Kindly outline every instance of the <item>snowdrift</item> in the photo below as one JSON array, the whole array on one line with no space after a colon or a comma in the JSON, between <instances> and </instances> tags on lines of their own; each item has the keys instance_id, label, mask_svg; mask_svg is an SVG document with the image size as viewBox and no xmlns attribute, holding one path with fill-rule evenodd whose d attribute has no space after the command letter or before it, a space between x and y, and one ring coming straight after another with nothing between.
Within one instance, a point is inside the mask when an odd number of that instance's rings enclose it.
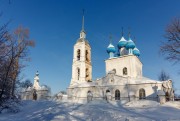
<instances>
[{"instance_id":1,"label":"snowdrift","mask_svg":"<svg viewBox=\"0 0 180 121\"><path fill-rule=\"evenodd\" d=\"M132 101L125 104L125 106L132 107L158 107L160 104L158 102L149 100L139 100L137 101Z\"/></svg>"}]
</instances>

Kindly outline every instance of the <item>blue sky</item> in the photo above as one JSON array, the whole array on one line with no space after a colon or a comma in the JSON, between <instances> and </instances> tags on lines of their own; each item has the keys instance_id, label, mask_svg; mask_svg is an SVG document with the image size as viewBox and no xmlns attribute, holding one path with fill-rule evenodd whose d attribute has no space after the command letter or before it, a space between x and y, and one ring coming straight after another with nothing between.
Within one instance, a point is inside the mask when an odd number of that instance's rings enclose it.
<instances>
[{"instance_id":1,"label":"blue sky","mask_svg":"<svg viewBox=\"0 0 180 121\"><path fill-rule=\"evenodd\" d=\"M0 23L2 23L11 19L12 21L9 26L9 29L13 29L21 25L30 29L30 33L31 39L35 40L36 44L35 48L30 49L31 62L27 63L27 67L23 69L22 74L23 72L24 79L30 79L33 83L33 79L36 72L38 70L40 74L40 83L48 85L51 87L53 94L61 90L65 90L69 85L71 78L71 74L73 51L73 46L79 37L79 33L81 29L82 15L82 9L85 8L85 28L87 35L87 39L89 40L92 50L92 56L93 78L94 79L101 77L105 75L105 65L104 60L108 58L108 54L106 52L106 48L109 43L109 35L112 34L113 40L113 44L116 46L121 36L121 27L124 27L125 37L127 38L129 27L131 30L131 35L136 37L136 44L141 53L140 59L143 64L143 75L156 80L162 69L169 73L174 82L177 89L180 89L180 75L178 75L178 70L180 70L180 65L175 65L163 59L163 58L159 53L159 46L164 39L163 36L165 33L164 31L168 23L175 17L180 17L180 0L151 0L147 1L141 0L75 0L25 0L11 0L11 4L9 4L8 0L0 0L0 9L3 13L2 21Z\"/></svg>"}]
</instances>

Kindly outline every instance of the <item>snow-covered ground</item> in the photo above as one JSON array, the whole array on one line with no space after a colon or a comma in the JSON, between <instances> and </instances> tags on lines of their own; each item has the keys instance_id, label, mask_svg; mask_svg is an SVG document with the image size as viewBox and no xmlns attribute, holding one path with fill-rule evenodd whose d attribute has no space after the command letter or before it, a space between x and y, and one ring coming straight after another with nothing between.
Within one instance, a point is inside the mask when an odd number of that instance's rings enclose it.
<instances>
[{"instance_id":1,"label":"snow-covered ground","mask_svg":"<svg viewBox=\"0 0 180 121\"><path fill-rule=\"evenodd\" d=\"M108 103L102 101L98 102L93 102L86 104L76 104L64 102L48 101L24 101L21 111L21 112L13 114L14 113L4 113L0 114L0 121L162 121L180 121L180 102L169 102L163 105L159 105L157 102L144 100L145 101L136 101L130 102L124 105L122 105L116 102L112 102Z\"/></svg>"}]
</instances>

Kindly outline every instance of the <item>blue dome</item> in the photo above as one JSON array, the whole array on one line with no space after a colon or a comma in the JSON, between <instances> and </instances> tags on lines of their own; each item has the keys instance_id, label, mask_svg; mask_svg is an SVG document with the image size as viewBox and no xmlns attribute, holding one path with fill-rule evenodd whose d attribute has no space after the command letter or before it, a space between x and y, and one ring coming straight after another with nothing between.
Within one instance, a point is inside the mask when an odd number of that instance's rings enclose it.
<instances>
[{"instance_id":1,"label":"blue dome","mask_svg":"<svg viewBox=\"0 0 180 121\"><path fill-rule=\"evenodd\" d=\"M135 48L135 44L131 39L130 37L129 40L128 40L126 45L126 49L134 49Z\"/></svg>"},{"instance_id":2,"label":"blue dome","mask_svg":"<svg viewBox=\"0 0 180 121\"><path fill-rule=\"evenodd\" d=\"M133 50L133 54L137 56L140 56L140 51L135 47Z\"/></svg>"},{"instance_id":3,"label":"blue dome","mask_svg":"<svg viewBox=\"0 0 180 121\"><path fill-rule=\"evenodd\" d=\"M115 47L111 44L109 44L109 46L107 48L107 53L111 53L109 52L115 53L116 51Z\"/></svg>"},{"instance_id":4,"label":"blue dome","mask_svg":"<svg viewBox=\"0 0 180 121\"><path fill-rule=\"evenodd\" d=\"M125 39L122 35L122 37L118 43L118 47L119 49L126 46L127 42L127 40L125 40Z\"/></svg>"}]
</instances>

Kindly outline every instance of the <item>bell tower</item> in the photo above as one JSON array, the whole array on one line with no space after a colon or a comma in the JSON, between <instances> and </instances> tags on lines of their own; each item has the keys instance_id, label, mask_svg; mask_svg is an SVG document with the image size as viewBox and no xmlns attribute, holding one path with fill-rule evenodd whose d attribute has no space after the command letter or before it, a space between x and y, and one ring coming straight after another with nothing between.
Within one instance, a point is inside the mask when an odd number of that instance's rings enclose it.
<instances>
[{"instance_id":1,"label":"bell tower","mask_svg":"<svg viewBox=\"0 0 180 121\"><path fill-rule=\"evenodd\" d=\"M37 70L34 80L33 88L35 89L39 89L40 88L39 81L39 74Z\"/></svg>"},{"instance_id":2,"label":"bell tower","mask_svg":"<svg viewBox=\"0 0 180 121\"><path fill-rule=\"evenodd\" d=\"M72 67L72 76L70 85L73 85L85 82L91 82L92 80L92 73L91 56L91 48L89 44L88 40L86 40L86 33L84 29L84 14L83 12L82 25L82 29L80 33L80 38L79 38L74 46L73 62Z\"/></svg>"}]
</instances>

